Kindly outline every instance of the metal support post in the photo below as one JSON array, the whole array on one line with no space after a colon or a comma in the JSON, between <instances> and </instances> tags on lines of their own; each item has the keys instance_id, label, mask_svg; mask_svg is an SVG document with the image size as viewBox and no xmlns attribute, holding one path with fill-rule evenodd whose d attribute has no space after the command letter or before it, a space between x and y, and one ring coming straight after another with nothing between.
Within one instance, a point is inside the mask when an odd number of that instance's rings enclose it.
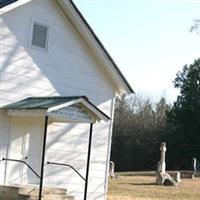
<instances>
[{"instance_id":1,"label":"metal support post","mask_svg":"<svg viewBox=\"0 0 200 200\"><path fill-rule=\"evenodd\" d=\"M39 194L39 200L43 199L42 198L42 190L43 184L44 168L45 155L46 143L47 134L48 120L48 116L45 116L45 123L44 130L43 145L42 154L41 169L40 179Z\"/></svg>"},{"instance_id":2,"label":"metal support post","mask_svg":"<svg viewBox=\"0 0 200 200\"><path fill-rule=\"evenodd\" d=\"M89 139L88 148L88 154L87 159L86 174L85 185L84 196L84 200L87 200L87 193L88 185L89 173L90 159L91 151L92 137L93 125L91 122L90 127Z\"/></svg>"}]
</instances>

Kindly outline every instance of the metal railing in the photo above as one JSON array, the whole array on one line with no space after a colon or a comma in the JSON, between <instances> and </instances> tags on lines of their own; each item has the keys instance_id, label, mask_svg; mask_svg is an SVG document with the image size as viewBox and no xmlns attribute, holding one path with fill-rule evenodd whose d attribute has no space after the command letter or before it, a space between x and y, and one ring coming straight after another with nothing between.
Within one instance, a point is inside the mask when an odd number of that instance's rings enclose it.
<instances>
[{"instance_id":1,"label":"metal railing","mask_svg":"<svg viewBox=\"0 0 200 200\"><path fill-rule=\"evenodd\" d=\"M48 160L47 164L57 165L62 166L69 167L76 172L79 176L81 178L85 181L87 180L74 168L74 167L68 164L61 163L49 162Z\"/></svg>"},{"instance_id":2,"label":"metal railing","mask_svg":"<svg viewBox=\"0 0 200 200\"><path fill-rule=\"evenodd\" d=\"M2 157L2 161L7 161L18 162L26 165L40 180L41 178L38 174L29 164L22 160L13 159L3 158Z\"/></svg>"}]
</instances>

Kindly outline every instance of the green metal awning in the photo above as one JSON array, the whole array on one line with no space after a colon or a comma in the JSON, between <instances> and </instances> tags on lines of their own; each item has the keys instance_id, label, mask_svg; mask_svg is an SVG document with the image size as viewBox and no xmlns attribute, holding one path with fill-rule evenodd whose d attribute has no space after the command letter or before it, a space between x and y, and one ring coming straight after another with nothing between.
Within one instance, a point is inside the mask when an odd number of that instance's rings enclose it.
<instances>
[{"instance_id":1,"label":"green metal awning","mask_svg":"<svg viewBox=\"0 0 200 200\"><path fill-rule=\"evenodd\" d=\"M108 121L110 118L93 104L90 102L86 96L73 96L65 97L61 96L57 96L55 97L32 97L16 102L1 107L1 109L4 109L9 110L10 115L20 115L22 112L24 116L25 116L28 110L29 115L32 111L33 114L35 110L39 110L42 111L41 113L45 114L50 117L56 121L67 121L83 123L86 122L86 123L91 122L99 121L101 120Z\"/></svg>"},{"instance_id":2,"label":"green metal awning","mask_svg":"<svg viewBox=\"0 0 200 200\"><path fill-rule=\"evenodd\" d=\"M53 106L59 105L63 103L70 102L68 101L76 100L80 98L84 98L86 100L88 99L84 96L80 96L62 97L57 96L55 97L33 97L27 98L17 102L12 103L2 107L4 109L47 109Z\"/></svg>"}]
</instances>

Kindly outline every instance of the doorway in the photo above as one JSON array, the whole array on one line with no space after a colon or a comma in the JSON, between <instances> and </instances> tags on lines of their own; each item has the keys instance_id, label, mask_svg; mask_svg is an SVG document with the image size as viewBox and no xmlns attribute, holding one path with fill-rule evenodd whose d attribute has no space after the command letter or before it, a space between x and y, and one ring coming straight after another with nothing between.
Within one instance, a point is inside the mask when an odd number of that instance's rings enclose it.
<instances>
[{"instance_id":1,"label":"doorway","mask_svg":"<svg viewBox=\"0 0 200 200\"><path fill-rule=\"evenodd\" d=\"M43 132L43 122L42 118L31 117L27 118L23 117L12 117L10 121L10 132L9 139L10 143L8 151L8 158L12 159L21 160L25 161L28 164L39 174L40 173L41 157L42 148ZM27 166L22 163L14 162L9 162L8 160L7 166L6 181L8 185L18 184L22 185L29 184L39 184L39 179L32 172Z\"/></svg>"}]
</instances>

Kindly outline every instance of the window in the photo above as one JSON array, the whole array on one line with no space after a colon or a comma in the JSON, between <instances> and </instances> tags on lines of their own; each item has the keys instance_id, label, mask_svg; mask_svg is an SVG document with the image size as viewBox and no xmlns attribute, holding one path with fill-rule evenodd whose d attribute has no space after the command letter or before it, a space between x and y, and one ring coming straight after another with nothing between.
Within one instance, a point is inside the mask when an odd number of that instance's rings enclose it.
<instances>
[{"instance_id":1,"label":"window","mask_svg":"<svg viewBox=\"0 0 200 200\"><path fill-rule=\"evenodd\" d=\"M31 45L35 46L40 48L47 49L48 35L48 28L49 30L48 26L43 25L36 23L33 24L32 34L32 38Z\"/></svg>"}]
</instances>

